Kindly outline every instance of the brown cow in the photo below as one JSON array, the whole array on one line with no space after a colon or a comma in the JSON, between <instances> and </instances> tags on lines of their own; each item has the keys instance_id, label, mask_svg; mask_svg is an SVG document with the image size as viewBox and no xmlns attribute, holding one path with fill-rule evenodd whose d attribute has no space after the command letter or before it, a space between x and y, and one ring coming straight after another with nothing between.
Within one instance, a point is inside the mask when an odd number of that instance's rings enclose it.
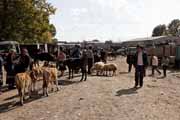
<instances>
[{"instance_id":1,"label":"brown cow","mask_svg":"<svg viewBox=\"0 0 180 120\"><path fill-rule=\"evenodd\" d=\"M31 85L32 81L30 76L30 72L25 72L23 73L19 73L15 76L16 86L18 90L18 93L20 97L20 101L21 105L23 105L25 98L25 93L28 88L29 97L31 97Z\"/></svg>"},{"instance_id":2,"label":"brown cow","mask_svg":"<svg viewBox=\"0 0 180 120\"><path fill-rule=\"evenodd\" d=\"M43 70L43 94L47 96L48 96L48 88L49 84L54 85L54 81L55 82L57 91L59 91L58 83L57 76L58 76L57 73L57 69L55 68L50 68L44 67ZM52 86L52 91L54 89Z\"/></svg>"}]
</instances>

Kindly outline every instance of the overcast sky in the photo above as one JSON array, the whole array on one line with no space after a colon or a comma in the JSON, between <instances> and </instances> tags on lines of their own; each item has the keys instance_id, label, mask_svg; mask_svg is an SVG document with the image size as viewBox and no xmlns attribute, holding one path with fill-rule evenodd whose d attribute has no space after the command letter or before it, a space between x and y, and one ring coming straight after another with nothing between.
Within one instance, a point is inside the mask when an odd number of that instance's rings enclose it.
<instances>
[{"instance_id":1,"label":"overcast sky","mask_svg":"<svg viewBox=\"0 0 180 120\"><path fill-rule=\"evenodd\" d=\"M110 39L114 41L122 41L131 39L135 38L151 36L152 31L155 26L163 23L167 24L173 19L180 18L180 0L47 0L51 3L57 8L56 14L51 17L51 21L56 27L57 31L57 35L56 37L60 40L73 41L77 41L97 39L104 41Z\"/></svg>"}]
</instances>

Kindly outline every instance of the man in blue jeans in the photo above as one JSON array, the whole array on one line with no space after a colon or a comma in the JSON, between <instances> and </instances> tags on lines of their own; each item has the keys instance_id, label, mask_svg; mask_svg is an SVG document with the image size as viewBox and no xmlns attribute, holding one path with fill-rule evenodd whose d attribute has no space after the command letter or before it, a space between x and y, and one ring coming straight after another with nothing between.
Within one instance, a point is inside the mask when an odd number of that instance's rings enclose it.
<instances>
[{"instance_id":1,"label":"man in blue jeans","mask_svg":"<svg viewBox=\"0 0 180 120\"><path fill-rule=\"evenodd\" d=\"M142 46L138 45L137 46L137 51L135 55L134 61L135 71L135 88L139 87L137 86L140 85L140 87L143 87L143 81L145 68L148 66L148 62L147 55L144 51Z\"/></svg>"}]
</instances>

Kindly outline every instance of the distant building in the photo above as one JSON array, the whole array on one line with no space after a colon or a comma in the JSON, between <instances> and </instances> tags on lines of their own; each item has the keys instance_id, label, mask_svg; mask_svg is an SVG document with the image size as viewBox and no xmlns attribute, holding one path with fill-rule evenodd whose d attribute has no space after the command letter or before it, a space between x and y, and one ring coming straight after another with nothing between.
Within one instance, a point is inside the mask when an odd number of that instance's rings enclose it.
<instances>
[{"instance_id":1,"label":"distant building","mask_svg":"<svg viewBox=\"0 0 180 120\"><path fill-rule=\"evenodd\" d=\"M157 37L153 37L139 38L128 41L122 42L122 46L131 47L137 46L139 44L146 46L161 45L165 45L173 43L176 44L180 44L180 37L176 37L164 36L161 36Z\"/></svg>"}]
</instances>

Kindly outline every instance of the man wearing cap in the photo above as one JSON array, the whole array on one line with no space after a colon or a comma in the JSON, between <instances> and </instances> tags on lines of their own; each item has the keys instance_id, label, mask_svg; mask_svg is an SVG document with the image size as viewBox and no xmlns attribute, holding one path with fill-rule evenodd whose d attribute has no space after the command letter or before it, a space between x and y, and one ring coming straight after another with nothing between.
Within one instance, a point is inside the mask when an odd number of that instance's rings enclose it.
<instances>
[{"instance_id":1,"label":"man wearing cap","mask_svg":"<svg viewBox=\"0 0 180 120\"><path fill-rule=\"evenodd\" d=\"M7 73L6 76L6 84L8 84L8 89L14 89L15 87L14 88L15 80L14 78L15 74L14 68L15 66L15 60L17 56L16 55L16 50L14 49L10 49L7 57L5 61L5 65L4 66Z\"/></svg>"},{"instance_id":2,"label":"man wearing cap","mask_svg":"<svg viewBox=\"0 0 180 120\"><path fill-rule=\"evenodd\" d=\"M142 87L143 87L144 70L148 65L147 54L143 51L143 47L139 45L137 45L137 51L135 55L134 63L135 69L135 87L134 85L135 89L139 84L141 88Z\"/></svg>"}]
</instances>

